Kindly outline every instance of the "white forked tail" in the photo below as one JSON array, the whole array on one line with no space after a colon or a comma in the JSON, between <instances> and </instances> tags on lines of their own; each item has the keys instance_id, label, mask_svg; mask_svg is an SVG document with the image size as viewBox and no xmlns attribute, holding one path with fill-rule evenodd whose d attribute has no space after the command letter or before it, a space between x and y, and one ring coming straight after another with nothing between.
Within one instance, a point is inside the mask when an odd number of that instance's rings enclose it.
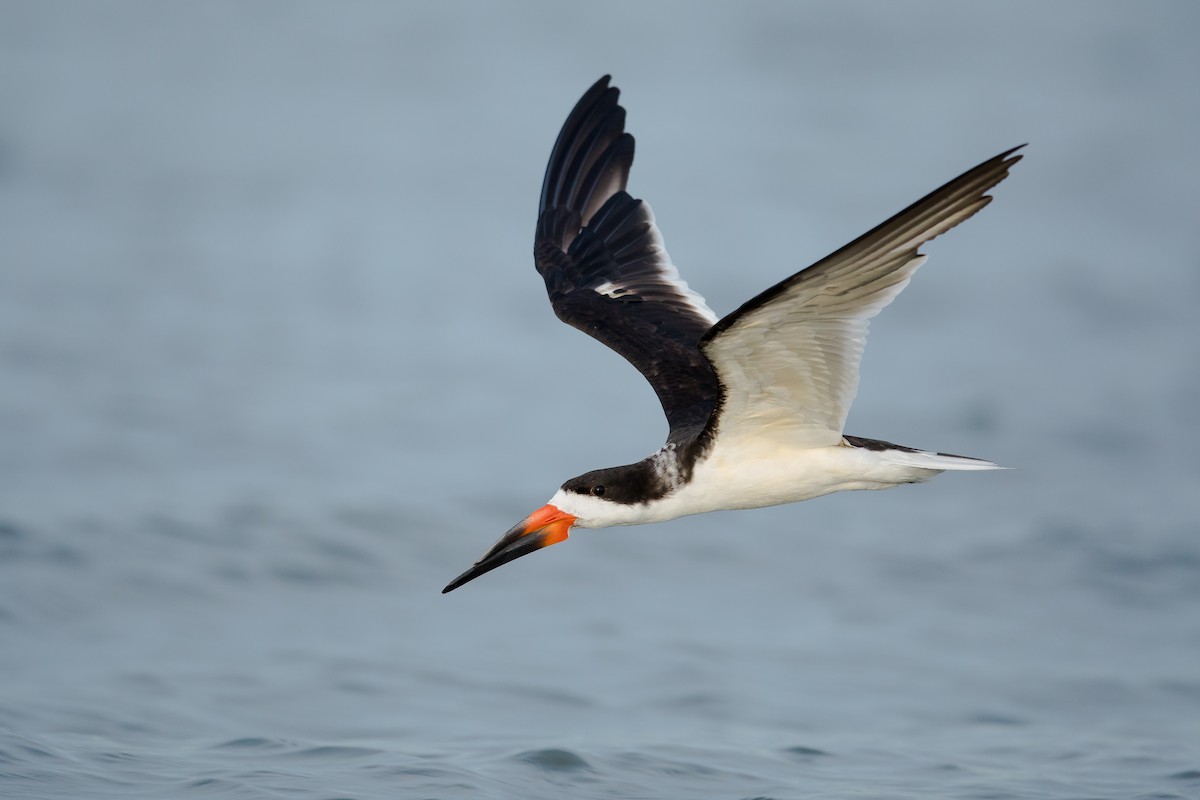
<instances>
[{"instance_id":1,"label":"white forked tail","mask_svg":"<svg viewBox=\"0 0 1200 800\"><path fill-rule=\"evenodd\" d=\"M989 461L970 457L924 451L916 451L888 449L876 453L881 460L895 465L937 470L983 470L1010 469Z\"/></svg>"}]
</instances>

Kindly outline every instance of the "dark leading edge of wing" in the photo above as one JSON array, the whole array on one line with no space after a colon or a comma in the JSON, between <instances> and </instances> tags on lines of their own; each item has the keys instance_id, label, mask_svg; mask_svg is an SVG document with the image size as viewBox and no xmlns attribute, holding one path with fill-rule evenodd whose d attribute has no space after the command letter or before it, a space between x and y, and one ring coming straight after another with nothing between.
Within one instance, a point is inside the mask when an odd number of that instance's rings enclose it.
<instances>
[{"instance_id":1,"label":"dark leading edge of wing","mask_svg":"<svg viewBox=\"0 0 1200 800\"><path fill-rule=\"evenodd\" d=\"M699 340L716 320L698 296L686 290L670 262L648 206L624 192L634 153L634 137L624 132L625 111L618 103L619 92L605 76L585 93L567 119L551 153L543 185L534 249L536 267L543 277L555 313L563 321L599 340L631 362L650 383L662 404L670 427L669 441L683 441L703 428L717 402L720 387L713 369L699 350Z\"/></svg>"},{"instance_id":2,"label":"dark leading edge of wing","mask_svg":"<svg viewBox=\"0 0 1200 800\"><path fill-rule=\"evenodd\" d=\"M922 263L919 250L924 244L974 215L992 200L987 192L1006 177L1010 169L1021 157L1013 154L1019 147L1000 154L953 179L839 250L754 297L713 326L702 339L701 348L723 380L733 380L722 395L722 407L733 409L738 416L762 420L781 412L775 400L760 396L762 383L790 383L793 395L806 397L803 413L793 420L810 437L840 438L847 413L857 389L859 365L870 319L892 300ZM787 350L806 364L803 368L777 355ZM723 424L720 413L713 415L708 432ZM764 347L762 330L772 330L769 348Z\"/></svg>"}]
</instances>

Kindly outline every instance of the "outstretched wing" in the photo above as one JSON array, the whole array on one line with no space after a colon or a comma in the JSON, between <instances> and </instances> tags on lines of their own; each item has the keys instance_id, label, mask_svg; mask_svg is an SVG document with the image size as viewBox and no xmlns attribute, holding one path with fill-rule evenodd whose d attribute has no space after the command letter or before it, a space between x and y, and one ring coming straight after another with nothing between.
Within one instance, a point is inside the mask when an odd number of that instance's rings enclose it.
<instances>
[{"instance_id":1,"label":"outstretched wing","mask_svg":"<svg viewBox=\"0 0 1200 800\"><path fill-rule=\"evenodd\" d=\"M718 400L719 386L715 372L698 348L701 337L718 321L701 296L689 289L670 260L648 205L624 192L634 153L634 138L624 131L625 110L618 104L619 92L605 75L584 94L567 119L552 150L542 188L534 250L536 267L543 278L555 313L563 321L604 343L634 365L650 383L663 406L670 428L669 441L680 441L705 426Z\"/></svg>"},{"instance_id":2,"label":"outstretched wing","mask_svg":"<svg viewBox=\"0 0 1200 800\"><path fill-rule=\"evenodd\" d=\"M719 428L722 441L748 436L773 439L799 446L833 445L841 440L845 420L857 390L860 362L871 318L896 297L926 258L917 251L923 244L972 216L992 200L986 192L1006 177L1011 166L1021 158L1013 148L964 173L839 250L755 297L715 325L704 337L700 347L716 369L725 392L708 430Z\"/></svg>"}]
</instances>

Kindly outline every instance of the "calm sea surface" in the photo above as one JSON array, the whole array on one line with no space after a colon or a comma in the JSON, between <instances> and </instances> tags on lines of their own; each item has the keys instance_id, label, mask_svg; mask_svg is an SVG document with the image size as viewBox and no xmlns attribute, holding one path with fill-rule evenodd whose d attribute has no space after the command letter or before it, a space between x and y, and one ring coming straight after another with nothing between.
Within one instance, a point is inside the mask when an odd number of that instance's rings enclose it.
<instances>
[{"instance_id":1,"label":"calm sea surface","mask_svg":"<svg viewBox=\"0 0 1200 800\"><path fill-rule=\"evenodd\" d=\"M1200 153L1200 14L1192 3L555 4L28 3L0 3L0 796L19 798L1022 798L1200 798ZM639 149L630 189L652 202L676 264L719 314L832 250L971 165L1027 140L1028 155L980 216L929 246L930 262L874 327L849 433L999 460L1014 471L944 476L926 485L638 528L585 532L443 597L439 589L572 474L641 458L666 432L650 389L618 358L553 318L529 254L541 171L559 125L581 91L607 71L621 88Z\"/></svg>"}]
</instances>

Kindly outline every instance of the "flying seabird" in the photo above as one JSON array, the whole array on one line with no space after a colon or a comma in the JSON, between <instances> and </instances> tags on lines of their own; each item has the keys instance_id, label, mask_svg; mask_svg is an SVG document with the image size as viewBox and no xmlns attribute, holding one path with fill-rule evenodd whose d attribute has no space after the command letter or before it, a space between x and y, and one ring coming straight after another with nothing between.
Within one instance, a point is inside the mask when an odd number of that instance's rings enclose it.
<instances>
[{"instance_id":1,"label":"flying seabird","mask_svg":"<svg viewBox=\"0 0 1200 800\"><path fill-rule=\"evenodd\" d=\"M899 294L925 259L918 248L978 212L992 200L988 193L1022 157L1010 149L960 175L844 247L765 291L721 319L681 278L667 253L649 205L625 192L634 153L634 138L623 130L626 113L606 75L583 94L564 124L551 153L542 188L534 244L535 263L557 317L620 353L651 383L670 425L665 445L637 463L592 471L566 481L548 501L502 536L482 558L443 589L446 593L509 561L568 538L569 529L652 523L717 510L754 508L796 502L839 491L886 488L928 480L943 471L999 469L991 461L928 451L842 433L858 384L860 363L870 320Z\"/></svg>"}]
</instances>

